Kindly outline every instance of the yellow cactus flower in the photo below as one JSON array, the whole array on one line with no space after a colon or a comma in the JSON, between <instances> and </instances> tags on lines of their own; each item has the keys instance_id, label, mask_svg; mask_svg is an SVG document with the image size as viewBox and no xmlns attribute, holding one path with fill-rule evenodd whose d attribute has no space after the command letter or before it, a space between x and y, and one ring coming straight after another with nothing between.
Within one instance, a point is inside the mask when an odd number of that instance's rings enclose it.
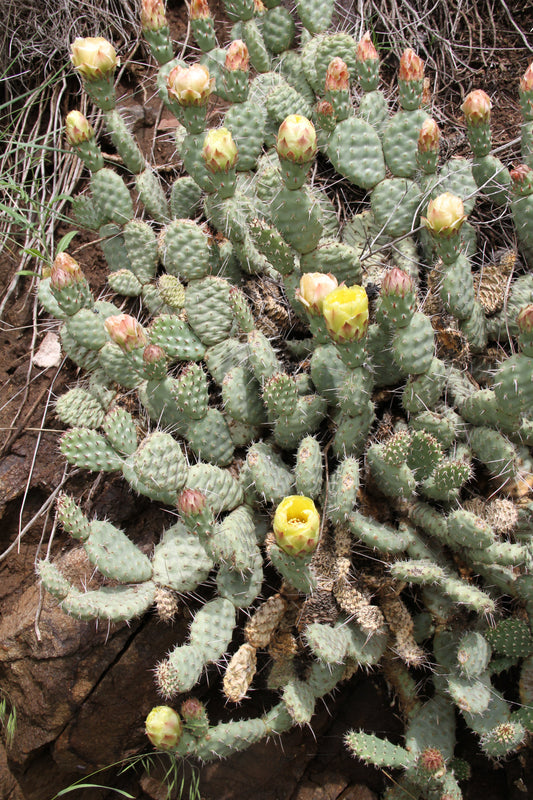
<instances>
[{"instance_id":1,"label":"yellow cactus flower","mask_svg":"<svg viewBox=\"0 0 533 800\"><path fill-rule=\"evenodd\" d=\"M314 552L318 544L320 531L320 517L312 499L299 495L285 497L278 506L274 515L273 528L277 543L282 550L289 555L301 555Z\"/></svg>"},{"instance_id":2,"label":"yellow cactus flower","mask_svg":"<svg viewBox=\"0 0 533 800\"><path fill-rule=\"evenodd\" d=\"M84 80L90 81L94 81L105 77L114 71L118 63L115 49L107 40L101 37L88 37L86 38L76 38L71 47L71 60L74 67L81 75Z\"/></svg>"},{"instance_id":3,"label":"yellow cactus flower","mask_svg":"<svg viewBox=\"0 0 533 800\"><path fill-rule=\"evenodd\" d=\"M178 713L168 706L157 706L152 709L148 715L145 722L145 731L152 744L158 749L167 750L175 747L181 738L183 727L181 719Z\"/></svg>"},{"instance_id":4,"label":"yellow cactus flower","mask_svg":"<svg viewBox=\"0 0 533 800\"><path fill-rule=\"evenodd\" d=\"M431 200L428 205L427 217L421 217L422 224L426 226L432 235L445 238L452 236L458 232L466 218L462 199L451 193L446 192Z\"/></svg>"},{"instance_id":5,"label":"yellow cactus flower","mask_svg":"<svg viewBox=\"0 0 533 800\"><path fill-rule=\"evenodd\" d=\"M369 322L368 299L365 289L357 285L349 287L341 285L326 296L323 301L322 311L329 334L335 342L342 343L360 340L365 336Z\"/></svg>"}]
</instances>

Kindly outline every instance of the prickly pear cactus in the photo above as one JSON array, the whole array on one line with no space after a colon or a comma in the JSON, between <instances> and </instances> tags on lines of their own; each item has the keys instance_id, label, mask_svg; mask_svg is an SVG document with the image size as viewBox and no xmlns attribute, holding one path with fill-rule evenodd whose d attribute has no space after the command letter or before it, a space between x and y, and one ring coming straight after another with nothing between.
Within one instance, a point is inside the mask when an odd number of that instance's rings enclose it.
<instances>
[{"instance_id":1,"label":"prickly pear cactus","mask_svg":"<svg viewBox=\"0 0 533 800\"><path fill-rule=\"evenodd\" d=\"M501 758L521 747L532 727L533 519L532 484L533 400L533 174L531 162L532 68L521 81L523 164L510 172L491 151L490 100L481 89L471 93L463 105L472 157L439 160L440 133L424 92L424 62L410 49L400 57L397 109L379 89L379 56L368 33L359 42L348 32L328 33L333 2L297 3L294 16L277 3L225 2L233 40L218 44L207 0L192 0L191 30L202 55L175 59L163 6L146 0L141 24L158 66L159 97L177 118L175 181L168 191L141 153L117 106L113 83L117 58L112 45L100 39L76 40L71 61L91 99L99 105L122 166L106 166L93 129L77 110L67 117L67 138L91 173L88 192L74 203L78 223L99 232L115 302L96 300L78 262L60 253L40 281L39 300L60 323L64 351L91 379L58 399L57 414L67 427L59 446L67 461L83 469L121 473L132 489L178 514L148 557L111 523L88 519L67 494L58 499L59 521L111 585L87 593L75 587L47 559L38 566L42 583L66 612L84 620L128 621L155 605L165 620L208 579L215 588L191 621L189 633L156 668L156 684L166 706L155 707L145 725L156 748L207 762L311 720L317 701L358 669L383 664L406 718L405 748L362 731L347 733L349 751L370 764L405 770L400 784L412 798L460 797L465 764L454 760L455 705L489 757ZM226 663L220 688L231 705L264 685L279 698L260 718L211 724L201 703L189 695L210 665ZM510 207L519 247L496 261L476 252L476 198ZM493 676L518 663L522 707L497 691ZM341 184L360 200L340 215L329 188ZM211 94L226 101L220 126L209 128ZM409 670L432 664L427 695ZM260 654L270 657L267 679L255 675Z\"/></svg>"}]
</instances>

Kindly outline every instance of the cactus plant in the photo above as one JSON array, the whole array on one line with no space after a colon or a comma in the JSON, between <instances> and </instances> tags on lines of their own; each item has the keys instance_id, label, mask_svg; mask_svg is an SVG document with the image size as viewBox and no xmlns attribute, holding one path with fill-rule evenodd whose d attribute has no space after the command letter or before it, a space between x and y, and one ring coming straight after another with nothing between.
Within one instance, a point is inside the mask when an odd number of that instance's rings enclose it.
<instances>
[{"instance_id":1,"label":"cactus plant","mask_svg":"<svg viewBox=\"0 0 533 800\"><path fill-rule=\"evenodd\" d=\"M240 702L256 679L257 650L271 655L269 686L279 691L279 700L260 717L211 725L200 703L191 698L178 713L158 706L146 721L152 743L179 756L211 760L311 720L316 702L359 666L377 665L393 651L401 658L407 728L405 748L361 731L346 735L350 752L371 764L405 769L402 781L414 798L460 797L461 769L452 760L455 738L452 699L490 757L499 758L521 746L532 717L518 713L491 683L503 658L522 659L523 697L531 674L533 507L526 497L531 484L533 287L528 274L513 276L506 311L488 312L476 293L475 230L469 220L478 195L498 204L510 200L523 258L533 268L532 170L524 164L509 174L491 152L488 97L478 90L463 103L473 158L438 163L439 129L424 108L424 62L410 49L402 55L398 80L399 110L393 113L379 87L379 57L367 33L359 43L349 33L327 33L333 5L326 0L295 4L299 22L273 0L264 6L243 0L225 2L234 40L225 51L218 47L207 2L196 0L190 5L191 29L203 56L199 61L174 59L162 9L146 2L142 26L157 63L160 98L178 119L179 172L168 199L156 174L144 163L115 105L112 81L115 51L98 40L77 41L72 58L90 96L105 111L105 122L146 210L145 221L134 219L134 204L122 174L104 166L92 132L75 113L66 120L69 140L91 172L92 224L101 233L112 291L142 301L142 323L110 302L95 301L79 264L61 253L38 289L43 308L61 320L64 351L92 377L89 389L74 388L57 402L57 415L69 427L60 449L70 463L95 471L120 471L133 490L179 511L149 559L112 524L89 519L64 495L57 506L64 529L82 543L91 562L117 585L83 593L71 585L48 560L39 564L40 579L66 612L84 619L126 620L144 613L163 594L192 594L210 576L217 593L196 611L188 636L156 668L157 687L166 701L194 689L204 670L228 654L222 690L230 703ZM326 185L330 170L362 197L357 213L340 226ZM428 662L437 663L433 698L417 697L407 670ZM484 511L485 488L513 508L505 535ZM465 368L444 348L433 307L465 346ZM524 161L530 160L531 77L521 83ZM155 426L147 435L119 400L129 390ZM206 130L212 93L229 104L219 128ZM501 346L492 376L481 371L488 340ZM269 281L283 302L267 297L259 308L251 287ZM519 609L492 627L488 620L505 615L499 596L510 595ZM411 615L409 597L424 605L425 622ZM265 566L278 576L262 598ZM281 335L271 338L263 332L269 313ZM349 85L358 80L363 94L355 108ZM241 609L249 609L240 646ZM513 628L520 629L519 645L509 646ZM298 29L301 49L292 49ZM372 513L378 503L388 514Z\"/></svg>"}]
</instances>

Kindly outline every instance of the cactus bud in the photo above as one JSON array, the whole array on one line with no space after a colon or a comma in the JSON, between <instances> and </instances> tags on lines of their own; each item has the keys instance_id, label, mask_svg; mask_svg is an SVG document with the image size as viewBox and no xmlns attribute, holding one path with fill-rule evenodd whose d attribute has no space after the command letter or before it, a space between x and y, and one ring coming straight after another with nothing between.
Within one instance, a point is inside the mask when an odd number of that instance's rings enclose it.
<instances>
[{"instance_id":1,"label":"cactus bud","mask_svg":"<svg viewBox=\"0 0 533 800\"><path fill-rule=\"evenodd\" d=\"M207 502L205 494L196 489L184 489L180 494L177 501L177 507L179 512L187 516L200 514L204 511Z\"/></svg>"},{"instance_id":2,"label":"cactus bud","mask_svg":"<svg viewBox=\"0 0 533 800\"><path fill-rule=\"evenodd\" d=\"M196 698L192 697L184 701L180 708L180 712L187 730L190 733L196 738L201 738L205 736L209 729L209 721L204 704Z\"/></svg>"},{"instance_id":3,"label":"cactus bud","mask_svg":"<svg viewBox=\"0 0 533 800\"><path fill-rule=\"evenodd\" d=\"M322 315L322 310L323 302L326 296L332 291L338 287L338 280L330 273L326 274L320 273L304 273L300 280L299 288L296 292L296 297L306 308L309 314L314 315Z\"/></svg>"},{"instance_id":4,"label":"cactus bud","mask_svg":"<svg viewBox=\"0 0 533 800\"><path fill-rule=\"evenodd\" d=\"M489 96L482 90L476 90L469 93L462 104L461 108L468 124L476 126L490 121L491 102Z\"/></svg>"},{"instance_id":5,"label":"cactus bud","mask_svg":"<svg viewBox=\"0 0 533 800\"><path fill-rule=\"evenodd\" d=\"M118 61L114 47L105 39L101 37L89 37L87 38L76 38L71 47L71 60L74 67L81 75L84 80L89 81L93 81L110 75L116 68Z\"/></svg>"},{"instance_id":6,"label":"cactus bud","mask_svg":"<svg viewBox=\"0 0 533 800\"><path fill-rule=\"evenodd\" d=\"M533 333L533 304L531 304L521 310L516 320L520 333L531 334Z\"/></svg>"},{"instance_id":7,"label":"cactus bud","mask_svg":"<svg viewBox=\"0 0 533 800\"><path fill-rule=\"evenodd\" d=\"M147 346L147 337L140 323L132 316L125 314L119 314L107 318L104 323L106 330L113 342L119 346L126 353L138 348Z\"/></svg>"},{"instance_id":8,"label":"cactus bud","mask_svg":"<svg viewBox=\"0 0 533 800\"><path fill-rule=\"evenodd\" d=\"M171 708L167 706L157 706L152 709L148 715L145 722L145 731L152 744L158 749L167 750L176 747L181 737L183 728L182 722L179 715Z\"/></svg>"},{"instance_id":9,"label":"cactus bud","mask_svg":"<svg viewBox=\"0 0 533 800\"><path fill-rule=\"evenodd\" d=\"M426 747L419 755L417 763L417 770L420 775L426 779L442 777L446 771L446 762L442 753L439 749L432 747Z\"/></svg>"},{"instance_id":10,"label":"cactus bud","mask_svg":"<svg viewBox=\"0 0 533 800\"><path fill-rule=\"evenodd\" d=\"M336 57L331 60L327 69L325 83L325 92L332 91L345 91L349 90L349 81L350 77L347 65L340 57Z\"/></svg>"},{"instance_id":11,"label":"cactus bud","mask_svg":"<svg viewBox=\"0 0 533 800\"><path fill-rule=\"evenodd\" d=\"M378 60L378 54L372 40L370 31L367 31L359 42L357 48L357 61L362 62L370 60Z\"/></svg>"},{"instance_id":12,"label":"cactus bud","mask_svg":"<svg viewBox=\"0 0 533 800\"><path fill-rule=\"evenodd\" d=\"M191 20L205 19L211 17L209 6L207 0L190 0L189 7L189 16Z\"/></svg>"},{"instance_id":13,"label":"cactus bud","mask_svg":"<svg viewBox=\"0 0 533 800\"><path fill-rule=\"evenodd\" d=\"M229 130L222 126L221 128L209 130L204 140L202 155L207 167L212 173L227 172L234 167L237 161L238 155L237 147Z\"/></svg>"},{"instance_id":14,"label":"cactus bud","mask_svg":"<svg viewBox=\"0 0 533 800\"><path fill-rule=\"evenodd\" d=\"M179 66L174 67L170 72L167 79L168 94L182 106L202 106L207 104L214 85L214 79L211 78L208 68L203 65L198 63L186 68Z\"/></svg>"},{"instance_id":15,"label":"cactus bud","mask_svg":"<svg viewBox=\"0 0 533 800\"><path fill-rule=\"evenodd\" d=\"M240 71L247 72L249 69L249 55L247 46L242 40L238 39L231 42L226 54L225 63L226 69L233 71Z\"/></svg>"},{"instance_id":16,"label":"cactus bud","mask_svg":"<svg viewBox=\"0 0 533 800\"><path fill-rule=\"evenodd\" d=\"M58 290L61 290L80 282L86 281L80 266L76 260L66 253L62 252L57 255L51 269L50 276L51 286Z\"/></svg>"},{"instance_id":17,"label":"cactus bud","mask_svg":"<svg viewBox=\"0 0 533 800\"><path fill-rule=\"evenodd\" d=\"M368 298L364 288L356 285L351 287L341 286L332 291L324 298L322 311L329 334L335 342L340 343L357 341L363 338L367 332L369 318L368 305Z\"/></svg>"},{"instance_id":18,"label":"cactus bud","mask_svg":"<svg viewBox=\"0 0 533 800\"><path fill-rule=\"evenodd\" d=\"M528 67L519 82L519 87L520 91L525 92L529 92L533 91L533 61Z\"/></svg>"},{"instance_id":19,"label":"cactus bud","mask_svg":"<svg viewBox=\"0 0 533 800\"><path fill-rule=\"evenodd\" d=\"M414 284L410 275L398 267L394 267L386 272L381 284L381 296L395 296L403 298L410 294L414 293Z\"/></svg>"},{"instance_id":20,"label":"cactus bud","mask_svg":"<svg viewBox=\"0 0 533 800\"><path fill-rule=\"evenodd\" d=\"M159 31L168 25L165 12L165 8L163 0L142 0L141 17L141 24L143 32L150 31Z\"/></svg>"},{"instance_id":21,"label":"cactus bud","mask_svg":"<svg viewBox=\"0 0 533 800\"><path fill-rule=\"evenodd\" d=\"M67 115L65 122L66 127L65 131L68 142L72 146L79 145L94 138L95 134L93 127L81 112L74 110Z\"/></svg>"},{"instance_id":22,"label":"cactus bud","mask_svg":"<svg viewBox=\"0 0 533 800\"><path fill-rule=\"evenodd\" d=\"M400 80L408 82L419 80L423 80L424 76L424 62L411 48L407 48L403 53L400 60L399 75Z\"/></svg>"},{"instance_id":23,"label":"cactus bud","mask_svg":"<svg viewBox=\"0 0 533 800\"><path fill-rule=\"evenodd\" d=\"M337 122L333 106L328 100L322 100L317 103L315 109L316 119L321 128L329 132L334 130Z\"/></svg>"},{"instance_id":24,"label":"cactus bud","mask_svg":"<svg viewBox=\"0 0 533 800\"><path fill-rule=\"evenodd\" d=\"M278 132L277 145L277 152L280 157L292 162L299 164L304 164L311 161L314 157L317 151L317 146L316 133L313 124L306 118L300 115L289 115L281 124Z\"/></svg>"},{"instance_id":25,"label":"cactus bud","mask_svg":"<svg viewBox=\"0 0 533 800\"><path fill-rule=\"evenodd\" d=\"M440 137L440 130L434 119L429 118L424 121L421 128L418 139L418 150L423 153L432 152L438 152Z\"/></svg>"},{"instance_id":26,"label":"cactus bud","mask_svg":"<svg viewBox=\"0 0 533 800\"><path fill-rule=\"evenodd\" d=\"M421 218L422 223L426 226L433 235L441 237L447 237L452 236L459 231L466 218L464 211L463 201L459 197L447 192L430 201L428 205L427 216Z\"/></svg>"},{"instance_id":27,"label":"cactus bud","mask_svg":"<svg viewBox=\"0 0 533 800\"><path fill-rule=\"evenodd\" d=\"M160 346L153 344L148 344L145 348L143 352L143 360L145 364L150 365L154 364L158 364L162 362L166 362L166 355L164 350Z\"/></svg>"},{"instance_id":28,"label":"cactus bud","mask_svg":"<svg viewBox=\"0 0 533 800\"><path fill-rule=\"evenodd\" d=\"M533 170L525 164L521 164L510 171L510 175L512 182L512 188L515 194L519 196L526 196L533 193Z\"/></svg>"},{"instance_id":29,"label":"cactus bud","mask_svg":"<svg viewBox=\"0 0 533 800\"><path fill-rule=\"evenodd\" d=\"M297 495L285 497L278 506L275 513L273 524L273 528L278 546L287 554L296 556L314 552L318 544L320 531L320 517L313 501L308 497Z\"/></svg>"}]
</instances>

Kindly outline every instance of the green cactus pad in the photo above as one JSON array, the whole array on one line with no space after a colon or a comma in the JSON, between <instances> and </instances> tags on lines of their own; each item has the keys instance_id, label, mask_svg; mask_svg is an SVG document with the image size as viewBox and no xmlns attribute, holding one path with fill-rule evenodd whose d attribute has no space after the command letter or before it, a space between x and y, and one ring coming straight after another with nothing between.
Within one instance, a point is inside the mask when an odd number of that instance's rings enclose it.
<instances>
[{"instance_id":1,"label":"green cactus pad","mask_svg":"<svg viewBox=\"0 0 533 800\"><path fill-rule=\"evenodd\" d=\"M133 216L133 205L130 194L121 177L111 169L105 168L93 174L91 181L91 191L99 218L106 222L114 222L120 225L128 222Z\"/></svg>"},{"instance_id":2,"label":"green cactus pad","mask_svg":"<svg viewBox=\"0 0 533 800\"><path fill-rule=\"evenodd\" d=\"M134 619L141 616L147 611L154 601L155 591L155 584L149 580L136 586L130 587L119 586L115 587L104 587L96 590L83 593L73 589L63 600L60 605L63 610L70 615L82 620L87 620L99 619L117 623Z\"/></svg>"},{"instance_id":3,"label":"green cactus pad","mask_svg":"<svg viewBox=\"0 0 533 800\"><path fill-rule=\"evenodd\" d=\"M149 560L131 541L122 531L109 523L96 521L90 522L90 536L83 544L91 563L95 565L104 576L125 583L139 583L149 580L152 576L152 568Z\"/></svg>"},{"instance_id":4,"label":"green cactus pad","mask_svg":"<svg viewBox=\"0 0 533 800\"><path fill-rule=\"evenodd\" d=\"M362 119L351 117L339 123L332 134L328 143L327 154L336 170L357 186L366 189L371 189L385 178L385 164L380 140L374 128Z\"/></svg>"},{"instance_id":5,"label":"green cactus pad","mask_svg":"<svg viewBox=\"0 0 533 800\"><path fill-rule=\"evenodd\" d=\"M390 120L383 134L383 151L387 165L395 177L409 178L413 176L417 170L417 159L418 139L421 128L425 120L429 118L427 112L422 109L398 111Z\"/></svg>"}]
</instances>

